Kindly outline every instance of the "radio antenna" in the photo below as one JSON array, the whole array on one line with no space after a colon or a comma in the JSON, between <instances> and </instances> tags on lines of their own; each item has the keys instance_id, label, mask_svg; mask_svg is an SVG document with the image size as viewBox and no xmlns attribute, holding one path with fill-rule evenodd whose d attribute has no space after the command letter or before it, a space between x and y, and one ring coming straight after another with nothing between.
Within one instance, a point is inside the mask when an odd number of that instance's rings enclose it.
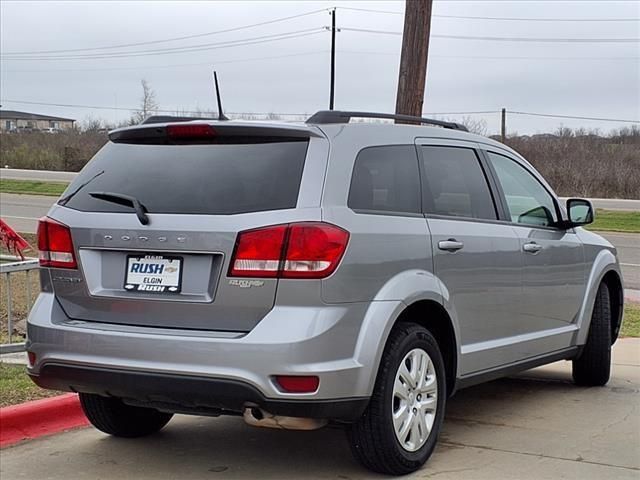
<instances>
[{"instance_id":1,"label":"radio antenna","mask_svg":"<svg viewBox=\"0 0 640 480\"><path fill-rule=\"evenodd\" d=\"M218 84L217 73L214 69L213 75L214 73L214 82L217 100L218 116L218 120L223 121L227 121L230 119L224 115L222 107L219 85Z\"/></svg>"}]
</instances>

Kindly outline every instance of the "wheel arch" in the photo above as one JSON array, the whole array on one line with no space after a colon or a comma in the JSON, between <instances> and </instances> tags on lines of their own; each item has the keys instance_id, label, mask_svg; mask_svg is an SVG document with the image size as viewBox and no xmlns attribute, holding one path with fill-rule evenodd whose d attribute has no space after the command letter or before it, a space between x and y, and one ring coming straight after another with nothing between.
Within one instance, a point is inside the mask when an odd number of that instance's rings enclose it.
<instances>
[{"instance_id":1,"label":"wheel arch","mask_svg":"<svg viewBox=\"0 0 640 480\"><path fill-rule=\"evenodd\" d=\"M452 321L449 315L441 303L431 300L419 300L407 306L400 314L396 320L394 326L400 323L415 323L425 328L433 335L437 342L441 352L445 366L447 391L448 395L452 395L455 390L457 374L458 348L458 344Z\"/></svg>"},{"instance_id":2,"label":"wheel arch","mask_svg":"<svg viewBox=\"0 0 640 480\"><path fill-rule=\"evenodd\" d=\"M603 277L601 282L608 286L610 296L611 326L611 337L612 345L617 340L622 323L624 300L624 292L621 279L617 271L609 270Z\"/></svg>"},{"instance_id":3,"label":"wheel arch","mask_svg":"<svg viewBox=\"0 0 640 480\"><path fill-rule=\"evenodd\" d=\"M576 341L576 345L584 345L586 342L590 326L597 291L601 283L605 283L609 289L610 293L610 299L612 310L612 326L612 342L616 339L620 329L623 309L623 288L621 271L615 256L609 249L603 249L598 254L594 260L588 276L584 299L578 316L577 325L579 329Z\"/></svg>"}]
</instances>

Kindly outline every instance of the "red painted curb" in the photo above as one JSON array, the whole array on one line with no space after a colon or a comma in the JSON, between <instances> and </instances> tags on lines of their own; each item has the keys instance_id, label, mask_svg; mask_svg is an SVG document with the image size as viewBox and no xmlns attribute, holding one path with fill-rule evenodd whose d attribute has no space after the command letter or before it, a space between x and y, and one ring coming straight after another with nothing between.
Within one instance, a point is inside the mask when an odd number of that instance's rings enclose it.
<instances>
[{"instance_id":1,"label":"red painted curb","mask_svg":"<svg viewBox=\"0 0 640 480\"><path fill-rule=\"evenodd\" d=\"M88 425L88 421L81 408L77 394L72 393L43 399L8 407L0 408L0 449L27 439L32 439L47 435L51 435L66 430Z\"/></svg>"}]
</instances>

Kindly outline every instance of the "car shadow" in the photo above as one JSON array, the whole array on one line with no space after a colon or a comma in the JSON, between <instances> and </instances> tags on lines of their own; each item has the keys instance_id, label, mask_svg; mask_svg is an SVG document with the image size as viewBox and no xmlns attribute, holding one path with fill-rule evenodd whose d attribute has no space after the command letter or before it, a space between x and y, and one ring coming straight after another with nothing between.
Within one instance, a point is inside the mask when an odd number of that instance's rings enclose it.
<instances>
[{"instance_id":1,"label":"car shadow","mask_svg":"<svg viewBox=\"0 0 640 480\"><path fill-rule=\"evenodd\" d=\"M250 427L239 417L223 417L217 418L178 416L162 431L145 439L129 440L102 436L85 454L98 456L102 462L118 462L135 460L139 465L153 465L154 470L175 474L175 478L233 478L300 479L312 474L319 478L355 479L360 478L386 478L364 470L352 458L343 428L335 425L317 431L299 432ZM517 376L498 380L459 391L449 402L440 446L435 455L460 442L452 426L463 422L469 427L488 425L501 427L505 411L520 412L532 403L557 402L566 395L576 394L579 389L572 385L570 375L553 371L530 371ZM420 473L429 473L428 468Z\"/></svg>"}]
</instances>

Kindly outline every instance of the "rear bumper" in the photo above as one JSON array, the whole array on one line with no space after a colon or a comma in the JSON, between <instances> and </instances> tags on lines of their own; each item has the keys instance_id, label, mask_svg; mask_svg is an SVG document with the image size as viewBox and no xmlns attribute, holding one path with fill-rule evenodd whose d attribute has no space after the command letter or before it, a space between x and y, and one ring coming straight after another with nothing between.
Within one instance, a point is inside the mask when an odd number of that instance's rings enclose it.
<instances>
[{"instance_id":1,"label":"rear bumper","mask_svg":"<svg viewBox=\"0 0 640 480\"><path fill-rule=\"evenodd\" d=\"M268 399L254 387L243 382L226 379L132 371L80 366L75 366L53 363L42 364L39 374L30 374L33 381L41 387L51 389L66 390L117 397L129 404L151 406L161 410L179 413L213 415L240 413L247 407L259 407L273 414L298 417L319 418L327 418L344 421L352 421L361 416L369 400L368 398L356 398L308 401L302 400Z\"/></svg>"},{"instance_id":2,"label":"rear bumper","mask_svg":"<svg viewBox=\"0 0 640 480\"><path fill-rule=\"evenodd\" d=\"M123 397L135 402L151 402L168 403L175 411L196 412L198 407L239 412L246 406L260 406L269 412L285 415L348 420L361 413L371 394L376 376L378 351L359 341L364 317L376 309L397 307L394 302L330 305L314 307L277 306L249 333L193 331L133 327L73 320L67 317L52 293L40 294L29 316L27 349L36 355L36 363L28 370L34 381L42 387ZM282 393L273 379L275 375L316 375L321 379L318 391L307 394Z\"/></svg>"}]
</instances>

